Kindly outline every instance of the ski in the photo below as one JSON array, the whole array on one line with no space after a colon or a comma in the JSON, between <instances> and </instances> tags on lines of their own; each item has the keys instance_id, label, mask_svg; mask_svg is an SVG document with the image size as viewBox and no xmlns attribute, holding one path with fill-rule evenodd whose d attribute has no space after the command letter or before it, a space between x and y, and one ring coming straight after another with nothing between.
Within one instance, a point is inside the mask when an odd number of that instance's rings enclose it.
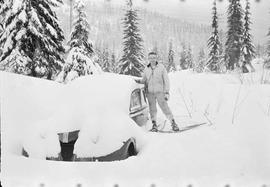
<instances>
[{"instance_id":1,"label":"ski","mask_svg":"<svg viewBox=\"0 0 270 187\"><path fill-rule=\"evenodd\" d=\"M193 129L201 126L206 124L208 123L197 123L199 124L190 125L182 128L181 127L179 131L165 130L158 130L157 133L178 133Z\"/></svg>"}]
</instances>

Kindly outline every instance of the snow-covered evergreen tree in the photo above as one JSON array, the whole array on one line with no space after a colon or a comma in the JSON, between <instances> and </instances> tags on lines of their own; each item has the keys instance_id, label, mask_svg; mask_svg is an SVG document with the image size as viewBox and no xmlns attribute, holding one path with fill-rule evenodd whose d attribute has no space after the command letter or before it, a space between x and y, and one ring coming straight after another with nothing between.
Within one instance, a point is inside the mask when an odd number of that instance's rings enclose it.
<instances>
[{"instance_id":1,"label":"snow-covered evergreen tree","mask_svg":"<svg viewBox=\"0 0 270 187\"><path fill-rule=\"evenodd\" d=\"M270 39L269 39L267 47L267 52L269 59L270 57ZM270 30L269 28L268 37L270 37Z\"/></svg>"},{"instance_id":2,"label":"snow-covered evergreen tree","mask_svg":"<svg viewBox=\"0 0 270 187\"><path fill-rule=\"evenodd\" d=\"M267 52L267 49L270 43L270 41L266 42L269 44L267 45L257 44L255 47L256 56L259 58L266 56ZM266 35L270 36L270 30L269 28L269 33ZM268 53L269 55L270 58L270 53Z\"/></svg>"},{"instance_id":3,"label":"snow-covered evergreen tree","mask_svg":"<svg viewBox=\"0 0 270 187\"><path fill-rule=\"evenodd\" d=\"M180 65L181 69L186 70L184 69L189 69L194 67L194 64L192 50L190 44L187 48L186 45L187 44L182 44L182 51L180 53Z\"/></svg>"},{"instance_id":4,"label":"snow-covered evergreen tree","mask_svg":"<svg viewBox=\"0 0 270 187\"><path fill-rule=\"evenodd\" d=\"M4 70L28 75L36 77L45 77L51 80L53 75L61 70L63 63L61 55L65 52L61 42L64 40L63 32L59 26L57 17L53 9L61 4L63 0L22 0L24 1L16 0L6 0L1 11L4 9L5 16L4 23L4 31L0 39L0 44L3 48L3 53L0 59L0 67Z\"/></svg>"},{"instance_id":5,"label":"snow-covered evergreen tree","mask_svg":"<svg viewBox=\"0 0 270 187\"><path fill-rule=\"evenodd\" d=\"M74 8L76 17L74 21L71 36L69 43L68 41L69 48L66 65L65 64L64 70L63 81L68 82L78 77L90 74L101 73L101 69L98 63L95 62L95 57L92 44L89 40L89 34L90 26L89 26L85 12L85 5L83 0L77 0L74 5Z\"/></svg>"},{"instance_id":6,"label":"snow-covered evergreen tree","mask_svg":"<svg viewBox=\"0 0 270 187\"><path fill-rule=\"evenodd\" d=\"M6 4L8 3L4 4L4 0L0 0L0 38L1 39L2 35L4 31L5 20L6 16L5 15L8 7L7 5L9 4ZM4 45L3 40L1 44L1 41L0 39L0 42L0 60L3 52L3 43ZM1 62L0 64L0 70L4 70L5 69L1 66Z\"/></svg>"},{"instance_id":7,"label":"snow-covered evergreen tree","mask_svg":"<svg viewBox=\"0 0 270 187\"><path fill-rule=\"evenodd\" d=\"M5 14L7 10L7 4L4 3L4 0L0 0L0 30L3 31L3 27L4 23L3 25L4 22Z\"/></svg>"},{"instance_id":8,"label":"snow-covered evergreen tree","mask_svg":"<svg viewBox=\"0 0 270 187\"><path fill-rule=\"evenodd\" d=\"M0 36L3 31L3 24L4 14L4 10L2 10L3 4L4 6L4 1L2 0L0 0Z\"/></svg>"},{"instance_id":9,"label":"snow-covered evergreen tree","mask_svg":"<svg viewBox=\"0 0 270 187\"><path fill-rule=\"evenodd\" d=\"M225 36L225 34L222 29L221 31L220 29L219 34L220 43L219 47L219 51L218 66L218 72L220 73L224 73L228 70L227 69L225 58L224 42Z\"/></svg>"},{"instance_id":10,"label":"snow-covered evergreen tree","mask_svg":"<svg viewBox=\"0 0 270 187\"><path fill-rule=\"evenodd\" d=\"M270 69L270 29L269 27L269 31L267 35L269 38L267 43L266 50L265 50L267 54L267 57L264 63L264 67L267 69ZM257 48L258 53L260 53L264 54L265 53L261 51L265 51L261 48L263 48L262 46L258 46Z\"/></svg>"},{"instance_id":11,"label":"snow-covered evergreen tree","mask_svg":"<svg viewBox=\"0 0 270 187\"><path fill-rule=\"evenodd\" d=\"M103 51L102 58L103 62L102 60L102 70L105 72L111 72L112 70L112 65L110 60L109 57L110 54L109 53L108 48L105 48Z\"/></svg>"},{"instance_id":12,"label":"snow-covered evergreen tree","mask_svg":"<svg viewBox=\"0 0 270 187\"><path fill-rule=\"evenodd\" d=\"M142 50L143 52L143 47L142 42L143 42L138 25L138 11L134 9L132 4L132 0L128 0L128 8L125 14L124 23L123 21L124 27L124 38L123 36L124 42L123 41L124 46L124 50L123 48L124 53L120 61L120 73L123 74L131 75L136 76L141 76L141 72L142 72L144 68L143 61L144 56Z\"/></svg>"},{"instance_id":13,"label":"snow-covered evergreen tree","mask_svg":"<svg viewBox=\"0 0 270 187\"><path fill-rule=\"evenodd\" d=\"M169 72L176 71L176 66L174 60L175 53L174 53L172 41L170 41L169 46L168 61L167 71Z\"/></svg>"},{"instance_id":14,"label":"snow-covered evergreen tree","mask_svg":"<svg viewBox=\"0 0 270 187\"><path fill-rule=\"evenodd\" d=\"M190 45L189 44L187 51L186 63L188 64L188 68L190 69L194 67L193 54L192 50Z\"/></svg>"},{"instance_id":15,"label":"snow-covered evergreen tree","mask_svg":"<svg viewBox=\"0 0 270 187\"><path fill-rule=\"evenodd\" d=\"M225 57L227 65L228 70L234 70L235 66L239 67L239 63L241 52L242 41L243 25L242 19L243 15L243 10L239 0L229 0L229 6L227 11L228 15L228 22L227 20L228 25L227 40L225 46L226 47L225 52Z\"/></svg>"},{"instance_id":16,"label":"snow-covered evergreen tree","mask_svg":"<svg viewBox=\"0 0 270 187\"><path fill-rule=\"evenodd\" d=\"M188 69L188 65L186 60L187 58L187 52L186 45L184 44L182 44L182 51L180 53L180 66L182 70Z\"/></svg>"},{"instance_id":17,"label":"snow-covered evergreen tree","mask_svg":"<svg viewBox=\"0 0 270 187\"><path fill-rule=\"evenodd\" d=\"M198 60L196 66L195 64L194 70L198 73L199 73L203 72L205 67L206 61L206 57L205 52L203 48L201 48L199 52Z\"/></svg>"},{"instance_id":18,"label":"snow-covered evergreen tree","mask_svg":"<svg viewBox=\"0 0 270 187\"><path fill-rule=\"evenodd\" d=\"M224 52L225 54L224 48L224 44L225 34L222 29L221 31L220 29L219 34L219 38L220 42L219 49L219 53L222 59L223 57L224 59Z\"/></svg>"},{"instance_id":19,"label":"snow-covered evergreen tree","mask_svg":"<svg viewBox=\"0 0 270 187\"><path fill-rule=\"evenodd\" d=\"M213 28L212 34L208 41L209 54L209 58L207 63L207 67L210 71L217 72L219 68L218 66L220 54L220 48L221 43L219 38L218 25L218 18L217 13L216 0L214 0L212 11L213 9L213 11L212 30Z\"/></svg>"},{"instance_id":20,"label":"snow-covered evergreen tree","mask_svg":"<svg viewBox=\"0 0 270 187\"><path fill-rule=\"evenodd\" d=\"M111 55L111 64L112 66L111 71L114 73L119 73L118 68L119 68L118 65L116 58L115 52L113 51Z\"/></svg>"},{"instance_id":21,"label":"snow-covered evergreen tree","mask_svg":"<svg viewBox=\"0 0 270 187\"><path fill-rule=\"evenodd\" d=\"M246 69L246 65L248 65L252 67L251 62L251 61L255 56L255 48L252 42L252 37L250 33L250 23L251 25L250 17L251 13L250 12L250 4L249 0L246 0L245 14L244 17L244 30L243 35L242 50L243 60L242 69Z\"/></svg>"},{"instance_id":22,"label":"snow-covered evergreen tree","mask_svg":"<svg viewBox=\"0 0 270 187\"><path fill-rule=\"evenodd\" d=\"M269 59L270 57L270 27L267 35L269 37L267 47L267 52Z\"/></svg>"},{"instance_id":23,"label":"snow-covered evergreen tree","mask_svg":"<svg viewBox=\"0 0 270 187\"><path fill-rule=\"evenodd\" d=\"M98 63L100 66L101 68L102 66L102 62L101 64L102 60L103 52L100 46L95 45L94 48L94 53L96 54Z\"/></svg>"}]
</instances>

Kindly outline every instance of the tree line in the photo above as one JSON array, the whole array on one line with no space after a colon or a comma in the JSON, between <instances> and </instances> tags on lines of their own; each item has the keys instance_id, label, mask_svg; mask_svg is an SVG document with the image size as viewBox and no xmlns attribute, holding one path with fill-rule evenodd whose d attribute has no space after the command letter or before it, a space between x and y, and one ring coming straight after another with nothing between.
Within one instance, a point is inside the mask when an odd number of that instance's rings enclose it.
<instances>
[{"instance_id":1,"label":"tree line","mask_svg":"<svg viewBox=\"0 0 270 187\"><path fill-rule=\"evenodd\" d=\"M66 82L80 76L104 72L111 72L136 76L140 76L145 66L146 56L147 52L144 48L144 41L139 28L140 20L138 15L138 11L134 6L132 0L127 0L125 13L122 20L123 32L123 50L120 56L116 54L114 50L110 50L106 48L101 49L93 45L89 38L90 32L90 27L86 15L84 2L81 0L77 0L74 5L75 15L72 31L68 40L67 46L64 46L64 36L57 17L54 8L63 5L62 0L47 0L49 1L35 0L16 1L10 0L4 1L0 0L1 7L0 10L1 19L0 32L0 69L7 71L23 74L35 77L40 77L48 79L60 79L61 82ZM199 50L198 56L194 56L192 44L188 43L182 43L181 46L174 46L172 38L168 42L168 47L167 52L162 51L157 45L153 45L151 50L160 54L160 58L169 72L187 69L192 69L197 72L211 71L217 73L239 69L243 72L254 71L251 62L256 54L255 49L250 32L251 19L250 4L249 0L245 0L247 6L243 9L239 0L229 0L229 4L227 12L227 19L228 27L224 37L224 33L218 27L218 17L217 0L214 0L212 11L212 33L208 41L208 55L205 47ZM269 57L270 55L270 41L266 49ZM263 46L256 46L257 51L263 51ZM222 38L227 38L223 45ZM270 29L268 35L270 37Z\"/></svg>"},{"instance_id":2,"label":"tree line","mask_svg":"<svg viewBox=\"0 0 270 187\"><path fill-rule=\"evenodd\" d=\"M243 8L239 0L229 0L229 5L227 11L227 30L225 34L219 30L218 17L217 0L213 0L212 17L212 33L208 41L207 45L209 53L207 56L204 49L200 49L198 56L195 61L191 46L184 43L181 46L181 50L179 59L175 59L175 53L172 41L169 42L168 57L164 63L168 71L175 71L179 70L192 69L197 72L201 72L208 71L218 73L237 70L244 73L256 71L255 70L251 62L256 56L256 49L261 52L260 46L255 47L252 41L253 37L250 32L251 19L250 6L249 0L245 0L245 8ZM127 45L131 44L127 41L123 43L130 53L133 51L137 53L140 48L133 50ZM137 23L138 19L134 17L124 24L131 26L131 22ZM140 62L130 59L130 64L128 67L132 68L133 64L137 64ZM135 28L130 30L134 31L133 35L139 35L138 30ZM155 45L152 50L160 54L160 52ZM267 49L268 53L268 57L270 57L269 52L270 41L269 40ZM227 40L223 43L221 39L223 36ZM134 76L139 76L139 73L133 73ZM127 37L131 33L124 32ZM143 42L140 38L137 42ZM270 36L270 32L269 30L268 36ZM131 74L130 72L125 74Z\"/></svg>"},{"instance_id":3,"label":"tree line","mask_svg":"<svg viewBox=\"0 0 270 187\"><path fill-rule=\"evenodd\" d=\"M61 79L61 82L74 79L76 77L88 74L93 74L102 70L96 62L96 57L93 48L93 46L89 39L89 26L84 9L84 1L78 0L74 5L75 17L71 34L67 46L64 46L64 35L56 14L54 10L63 4L62 0L31 0L19 1L9 0L1 2L0 14L2 19L2 31L0 35L0 45L1 49L0 62L0 69L11 72L37 77L45 78L50 80Z\"/></svg>"}]
</instances>

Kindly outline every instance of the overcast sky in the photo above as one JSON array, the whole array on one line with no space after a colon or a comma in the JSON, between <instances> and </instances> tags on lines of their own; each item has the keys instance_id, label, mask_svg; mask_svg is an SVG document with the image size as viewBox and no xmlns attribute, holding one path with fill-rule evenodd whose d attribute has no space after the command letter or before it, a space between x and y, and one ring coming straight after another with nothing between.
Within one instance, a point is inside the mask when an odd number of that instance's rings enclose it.
<instances>
[{"instance_id":1,"label":"overcast sky","mask_svg":"<svg viewBox=\"0 0 270 187\"><path fill-rule=\"evenodd\" d=\"M148 4L141 0L134 0L134 4L141 7L157 12L161 13L167 16L174 17L192 22L206 24L211 25L211 16L212 9L211 11L213 0L186 0L184 3L179 0L149 0ZM255 0L250 0L251 4L252 20L253 23L252 28L252 33L254 36L255 42L265 43L267 39L266 35L270 27L270 0L263 0L259 3L256 3ZM217 2L218 13L220 14L220 27L224 30L226 30L226 10L228 6L228 0L223 0L223 2ZM109 2L112 4L123 5L127 0L110 0ZM97 1L101 2L106 0L88 0L91 1ZM244 4L246 1L242 0Z\"/></svg>"}]
</instances>

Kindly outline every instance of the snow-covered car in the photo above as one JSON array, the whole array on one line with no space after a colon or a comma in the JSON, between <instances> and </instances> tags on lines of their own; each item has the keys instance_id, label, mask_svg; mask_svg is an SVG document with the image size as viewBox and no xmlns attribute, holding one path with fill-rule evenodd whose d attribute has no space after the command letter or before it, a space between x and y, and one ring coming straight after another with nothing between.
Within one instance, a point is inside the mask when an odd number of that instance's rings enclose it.
<instances>
[{"instance_id":1,"label":"snow-covered car","mask_svg":"<svg viewBox=\"0 0 270 187\"><path fill-rule=\"evenodd\" d=\"M36 141L32 138L26 138L23 142L23 155L29 157L34 157L45 158L49 160L78 161L105 161L122 160L137 154L141 143L143 139L144 133L141 127L147 124L148 116L148 106L143 85L135 83L134 78L129 76L104 73L105 74L95 76L83 77L79 78L64 86L62 86L58 100L54 105L54 113L47 119L36 122L37 131ZM41 139L45 139L46 149L45 150L35 145ZM38 150L41 150L42 155Z\"/></svg>"}]
</instances>

